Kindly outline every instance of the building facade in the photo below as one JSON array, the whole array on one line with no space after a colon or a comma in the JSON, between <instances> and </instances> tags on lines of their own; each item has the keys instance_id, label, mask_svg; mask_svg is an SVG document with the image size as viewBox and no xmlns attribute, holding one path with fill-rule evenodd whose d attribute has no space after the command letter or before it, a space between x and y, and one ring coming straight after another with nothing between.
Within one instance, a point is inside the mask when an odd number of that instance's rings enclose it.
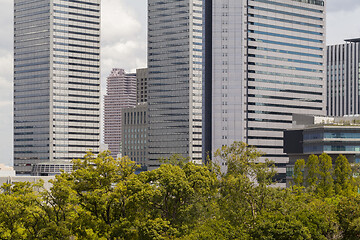
<instances>
[{"instance_id":1,"label":"building facade","mask_svg":"<svg viewBox=\"0 0 360 240\"><path fill-rule=\"evenodd\" d=\"M289 162L287 166L287 186L290 186L293 179L294 169L295 164L298 159L303 159L307 160L311 154L320 155L323 153L327 153L333 159L334 163L336 159L340 154L346 156L350 163L360 163L360 117L356 116L339 117L294 116L294 126L284 132L284 151L289 155Z\"/></svg>"},{"instance_id":2,"label":"building facade","mask_svg":"<svg viewBox=\"0 0 360 240\"><path fill-rule=\"evenodd\" d=\"M202 0L148 0L148 66L149 70L148 81L148 112L149 134L148 144L150 169L158 167L160 158L166 158L174 154L179 154L189 158L193 161L202 162L202 50L203 46L202 23Z\"/></svg>"},{"instance_id":3,"label":"building facade","mask_svg":"<svg viewBox=\"0 0 360 240\"><path fill-rule=\"evenodd\" d=\"M205 6L207 16L211 16L210 20L205 18L206 29L205 30L206 42L211 38L211 45L207 45L205 50L206 56L206 68L211 67L211 71L205 69L205 86L212 86L204 88L205 109L211 112L211 117L205 117L206 138L204 140L205 152L212 152L224 145L228 145L235 141L243 141L265 153L264 157L274 160L278 166L279 180L285 179L285 169L288 158L283 150L283 130L289 128L292 123L292 113L304 113L318 115L326 115L325 98L326 75L325 62L326 56L325 33L325 2L316 0L231 0L227 1L206 1L209 6ZM226 166L222 163L224 171Z\"/></svg>"},{"instance_id":4,"label":"building facade","mask_svg":"<svg viewBox=\"0 0 360 240\"><path fill-rule=\"evenodd\" d=\"M148 69L146 68L141 68L143 69L138 69L136 70L137 88L137 103L142 103L147 102L148 96Z\"/></svg>"},{"instance_id":5,"label":"building facade","mask_svg":"<svg viewBox=\"0 0 360 240\"><path fill-rule=\"evenodd\" d=\"M57 0L51 0L34 1L28 0L14 0L14 168L18 174L29 174L34 164L55 161L69 161L75 158L82 158L87 150L98 152L100 137L99 129L100 111L100 0L69 1Z\"/></svg>"},{"instance_id":6,"label":"building facade","mask_svg":"<svg viewBox=\"0 0 360 240\"><path fill-rule=\"evenodd\" d=\"M136 93L137 89L136 82L136 73L127 73L122 69L114 68L111 72L107 79L107 91L104 97L104 143L108 145L108 149L111 151L111 155L115 158L121 153L122 147L122 114L123 110L129 107L132 107L136 105Z\"/></svg>"},{"instance_id":7,"label":"building facade","mask_svg":"<svg viewBox=\"0 0 360 240\"><path fill-rule=\"evenodd\" d=\"M148 159L148 149L147 145L148 141L148 123L147 119L148 115L148 106L147 102L148 88L148 68L136 69L136 81L137 91L136 96L137 102L136 106L127 108L123 110L122 117L122 134L123 138L122 145L122 155L127 156L141 166L141 171L147 170L149 164Z\"/></svg>"},{"instance_id":8,"label":"building facade","mask_svg":"<svg viewBox=\"0 0 360 240\"><path fill-rule=\"evenodd\" d=\"M332 116L339 116L359 114L360 113L359 92L359 62L360 52L359 45L360 39L349 39L343 44L332 45L327 47L327 115Z\"/></svg>"},{"instance_id":9,"label":"building facade","mask_svg":"<svg viewBox=\"0 0 360 240\"><path fill-rule=\"evenodd\" d=\"M148 151L147 147L148 137L148 126L147 117L148 107L147 103L140 103L135 107L128 108L123 110L123 115L122 117L123 121L122 134L123 138L122 149L122 155L127 156L145 169L149 165L148 160Z\"/></svg>"}]
</instances>

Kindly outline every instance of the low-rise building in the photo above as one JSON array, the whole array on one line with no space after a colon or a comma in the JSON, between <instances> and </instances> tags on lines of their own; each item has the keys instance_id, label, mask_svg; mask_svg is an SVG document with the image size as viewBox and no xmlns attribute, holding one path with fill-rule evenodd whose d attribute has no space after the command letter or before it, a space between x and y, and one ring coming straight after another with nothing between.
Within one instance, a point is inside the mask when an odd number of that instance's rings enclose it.
<instances>
[{"instance_id":1,"label":"low-rise building","mask_svg":"<svg viewBox=\"0 0 360 240\"><path fill-rule=\"evenodd\" d=\"M284 151L289 155L289 163L287 166L287 186L289 186L293 177L294 166L296 161L299 159L303 159L307 160L311 154L319 155L326 152L332 158L334 162L340 153L346 157L350 163L360 163L360 116L330 117L322 117L302 115L293 115L293 128L289 129L284 132Z\"/></svg>"},{"instance_id":2,"label":"low-rise building","mask_svg":"<svg viewBox=\"0 0 360 240\"><path fill-rule=\"evenodd\" d=\"M0 177L9 176L15 176L15 171L13 167L10 167L3 164L0 164Z\"/></svg>"},{"instance_id":3,"label":"low-rise building","mask_svg":"<svg viewBox=\"0 0 360 240\"><path fill-rule=\"evenodd\" d=\"M0 186L2 186L4 184L14 184L18 182L25 182L34 183L38 183L41 181L43 181L43 188L46 190L50 190L51 186L52 188L52 183L48 180L54 180L55 178L55 176L0 176ZM42 189L38 189L36 190L41 191L44 189L40 188Z\"/></svg>"},{"instance_id":4,"label":"low-rise building","mask_svg":"<svg viewBox=\"0 0 360 240\"><path fill-rule=\"evenodd\" d=\"M53 176L61 174L62 172L66 172L68 173L72 172L73 168L73 164L72 162L58 161L53 161L53 162L46 163L48 162L43 163L39 163L33 166L31 173L32 176Z\"/></svg>"}]
</instances>

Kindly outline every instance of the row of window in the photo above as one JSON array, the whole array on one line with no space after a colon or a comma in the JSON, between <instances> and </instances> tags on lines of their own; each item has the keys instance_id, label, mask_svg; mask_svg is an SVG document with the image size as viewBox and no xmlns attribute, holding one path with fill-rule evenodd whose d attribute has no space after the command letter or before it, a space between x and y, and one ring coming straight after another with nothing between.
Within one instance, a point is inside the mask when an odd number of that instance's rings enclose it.
<instances>
[{"instance_id":1,"label":"row of window","mask_svg":"<svg viewBox=\"0 0 360 240\"><path fill-rule=\"evenodd\" d=\"M296 90L291 89L273 88L266 87L254 86L248 86L248 89L260 90L267 91L283 92L292 93L306 94L322 96L324 94L321 92L314 92L310 91Z\"/></svg>"},{"instance_id":2,"label":"row of window","mask_svg":"<svg viewBox=\"0 0 360 240\"><path fill-rule=\"evenodd\" d=\"M302 106L287 105L283 104L272 104L268 103L252 102L247 103L250 105L258 106L275 107L286 108L299 109L316 110L323 110L323 108L322 107L318 107Z\"/></svg>"},{"instance_id":3,"label":"row of window","mask_svg":"<svg viewBox=\"0 0 360 240\"><path fill-rule=\"evenodd\" d=\"M277 25L266 24L262 23L254 22L249 22L249 25L259 26L264 27L278 29L283 30L296 32L309 34L322 36L323 34L324 33L300 29L285 27ZM317 42L323 42L320 40L304 38L293 38L295 39L308 41ZM294 37L293 35L292 37Z\"/></svg>"},{"instance_id":4,"label":"row of window","mask_svg":"<svg viewBox=\"0 0 360 240\"><path fill-rule=\"evenodd\" d=\"M305 7L293 5L291 4L282 3L268 0L250 0L256 2L260 2L269 4L277 6L282 6L294 9L296 9L308 11L319 13L323 13L323 11L321 10L316 9L312 8ZM320 5L320 2L322 2L324 1L306 0L294 0L297 1L302 2L311 3L313 2L314 4L318 3L317 5ZM323 7L323 3L322 4Z\"/></svg>"},{"instance_id":5,"label":"row of window","mask_svg":"<svg viewBox=\"0 0 360 240\"><path fill-rule=\"evenodd\" d=\"M288 42L272 41L274 40L260 39L250 38L247 40L255 42L259 42L271 44L286 46L301 48L309 49L313 50L317 50L321 51L324 49L320 47L309 46L309 45L296 44ZM269 35L271 33L265 33Z\"/></svg>"},{"instance_id":6,"label":"row of window","mask_svg":"<svg viewBox=\"0 0 360 240\"><path fill-rule=\"evenodd\" d=\"M310 15L306 15L293 12L284 11L278 10L267 8L255 6L249 6L250 9L253 9L268 12L266 13L271 13L282 14L292 16L303 18L315 20L322 21L323 19L323 18L311 16Z\"/></svg>"},{"instance_id":7,"label":"row of window","mask_svg":"<svg viewBox=\"0 0 360 240\"><path fill-rule=\"evenodd\" d=\"M257 50L273 52L280 53L288 54L302 56L312 57L319 58L323 58L323 55L314 54L302 52L291 51L287 50L276 49L272 48L268 48L253 46L248 46L249 49L257 49Z\"/></svg>"},{"instance_id":8,"label":"row of window","mask_svg":"<svg viewBox=\"0 0 360 240\"><path fill-rule=\"evenodd\" d=\"M352 132L319 132L317 133L304 133L304 140L325 139L347 139L360 139L360 133Z\"/></svg>"},{"instance_id":9,"label":"row of window","mask_svg":"<svg viewBox=\"0 0 360 240\"><path fill-rule=\"evenodd\" d=\"M281 61L290 62L300 63L304 64L317 65L321 66L324 64L321 62L317 62L309 61L298 59L294 59L279 57L263 55L253 54L248 54L248 57L261 58L265 59Z\"/></svg>"},{"instance_id":10,"label":"row of window","mask_svg":"<svg viewBox=\"0 0 360 240\"><path fill-rule=\"evenodd\" d=\"M360 152L360 146L353 146L335 145L305 145L303 148L304 153L323 152Z\"/></svg>"},{"instance_id":11,"label":"row of window","mask_svg":"<svg viewBox=\"0 0 360 240\"><path fill-rule=\"evenodd\" d=\"M290 78L299 78L304 79L317 80L322 81L323 79L322 77L318 77L308 76L304 75L290 74L276 72L260 71L250 70L247 72L251 73L263 75L278 76L280 76Z\"/></svg>"},{"instance_id":12,"label":"row of window","mask_svg":"<svg viewBox=\"0 0 360 240\"><path fill-rule=\"evenodd\" d=\"M301 71L310 72L322 73L323 72L322 70L306 68L302 67L297 67L282 65L271 64L258 62L250 62L247 64L252 65L261 66L266 67L275 68L291 70Z\"/></svg>"},{"instance_id":13,"label":"row of window","mask_svg":"<svg viewBox=\"0 0 360 240\"><path fill-rule=\"evenodd\" d=\"M321 85L316 84L312 84L297 82L282 81L278 80L263 79L253 78L248 78L248 81L259 82L268 83L279 84L288 85L299 86L310 87L319 88L323 88L323 86ZM319 93L318 95L320 95Z\"/></svg>"},{"instance_id":14,"label":"row of window","mask_svg":"<svg viewBox=\"0 0 360 240\"><path fill-rule=\"evenodd\" d=\"M251 17L264 19L276 21L288 23L300 25L314 27L319 28L323 28L323 25L316 24L305 22L298 21L285 19L281 18L279 18L271 16L267 16L263 15L255 14L250 13L249 16Z\"/></svg>"},{"instance_id":15,"label":"row of window","mask_svg":"<svg viewBox=\"0 0 360 240\"><path fill-rule=\"evenodd\" d=\"M286 100L295 101L310 102L321 103L324 101L317 99L299 98L292 97L276 96L261 95L257 94L248 94L248 97L261 98L271 99Z\"/></svg>"}]
</instances>

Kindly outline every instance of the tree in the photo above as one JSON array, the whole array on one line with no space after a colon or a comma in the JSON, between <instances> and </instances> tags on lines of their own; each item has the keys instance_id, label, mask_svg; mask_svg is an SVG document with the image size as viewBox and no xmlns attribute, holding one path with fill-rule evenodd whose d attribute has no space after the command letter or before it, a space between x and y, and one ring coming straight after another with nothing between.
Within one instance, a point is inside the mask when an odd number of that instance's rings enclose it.
<instances>
[{"instance_id":1,"label":"tree","mask_svg":"<svg viewBox=\"0 0 360 240\"><path fill-rule=\"evenodd\" d=\"M336 194L341 195L348 195L354 193L355 189L355 183L352 172L351 166L346 157L342 155L339 155L336 160L334 170L334 174L335 190Z\"/></svg>"},{"instance_id":2,"label":"tree","mask_svg":"<svg viewBox=\"0 0 360 240\"><path fill-rule=\"evenodd\" d=\"M227 175L247 175L251 177L255 175L254 169L255 165L259 163L258 159L263 154L257 150L253 147L248 146L245 142L235 142L229 146L223 146L219 149L215 151L214 156L215 158L219 158L226 163L227 167Z\"/></svg>"},{"instance_id":3,"label":"tree","mask_svg":"<svg viewBox=\"0 0 360 240\"><path fill-rule=\"evenodd\" d=\"M305 191L297 191L297 188L287 189L276 188L273 181L275 173L273 162L266 160L260 161L261 153L244 143L236 142L230 146L221 148L215 154L228 165L228 173L220 174L216 165L211 162L207 166L197 165L177 156L173 156L169 162L152 171L135 174L136 164L126 157L114 160L107 151L96 156L89 153L82 159L74 160L74 170L70 173L63 173L55 178L50 192L42 189L41 184L20 183L6 184L0 189L0 239L117 239L121 240L196 239L310 239L318 240L333 239L360 239L360 198L355 192L350 165L344 156L338 156L333 172L331 158L324 153L319 157L311 155L307 163L303 160L298 160L295 165L294 180L298 186L305 185ZM333 189L333 177L335 182L335 195Z\"/></svg>"},{"instance_id":4,"label":"tree","mask_svg":"<svg viewBox=\"0 0 360 240\"><path fill-rule=\"evenodd\" d=\"M315 190L318 183L319 167L319 161L318 156L311 154L308 158L308 160L305 166L306 176L306 184L307 188L311 191L313 191Z\"/></svg>"},{"instance_id":5,"label":"tree","mask_svg":"<svg viewBox=\"0 0 360 240\"><path fill-rule=\"evenodd\" d=\"M360 239L360 196L358 195L354 195L352 196L342 197L341 200L337 206L336 210L342 232L343 238L341 239L351 240Z\"/></svg>"},{"instance_id":6,"label":"tree","mask_svg":"<svg viewBox=\"0 0 360 240\"><path fill-rule=\"evenodd\" d=\"M40 188L42 183L36 184L31 184L27 182L19 182L12 185L8 184L4 184L1 189L2 193L0 196L0 239L40 239L40 233L47 223L44 220L44 213L38 204L40 200L39 194L33 188Z\"/></svg>"},{"instance_id":7,"label":"tree","mask_svg":"<svg viewBox=\"0 0 360 240\"><path fill-rule=\"evenodd\" d=\"M205 166L199 166L189 162L182 167L168 164L161 165L158 169L148 172L141 173L139 177L144 179L144 183L152 185L152 197L150 200L152 218L158 218L167 221L182 234L189 228L195 224L201 219L206 218L211 211L210 206L217 192L217 186L218 182L216 174L212 172Z\"/></svg>"},{"instance_id":8,"label":"tree","mask_svg":"<svg viewBox=\"0 0 360 240\"><path fill-rule=\"evenodd\" d=\"M130 240L136 236L136 232L134 224L137 205L131 201L137 196L138 191L146 191L145 186L139 181L134 173L138 166L128 158L113 159L108 151L105 151L96 156L91 153L86 154L83 159L79 159L73 160L73 171L70 173L64 173L56 177L50 192L44 196L45 202L44 206L51 206L48 212L49 218L58 225L67 227L72 235L82 238L95 239L103 238L112 239L120 237L125 237Z\"/></svg>"},{"instance_id":9,"label":"tree","mask_svg":"<svg viewBox=\"0 0 360 240\"><path fill-rule=\"evenodd\" d=\"M268 187L274 183L273 179L276 173L273 162L267 160L260 162L261 153L254 148L240 142L234 142L230 147L225 146L215 152L215 157L220 157L225 162L228 167L227 172L221 179L219 205L220 213L220 217L227 220L233 226L240 229L241 233L245 229L249 230L254 227L254 223L258 217L262 215L267 209L270 200L273 193L277 189Z\"/></svg>"},{"instance_id":10,"label":"tree","mask_svg":"<svg viewBox=\"0 0 360 240\"><path fill-rule=\"evenodd\" d=\"M212 239L221 240L226 240L230 239L237 240L249 240L250 238L249 234L242 228L245 227L241 224L234 226L228 221L222 218L216 217L207 219L205 222L201 222L198 226L196 226L190 234L186 235L179 239L186 240L214 240Z\"/></svg>"},{"instance_id":11,"label":"tree","mask_svg":"<svg viewBox=\"0 0 360 240\"><path fill-rule=\"evenodd\" d=\"M334 182L332 174L333 174L332 162L332 158L328 155L326 153L322 153L319 157L319 182L317 188L317 193L324 197L329 197L333 195L334 193Z\"/></svg>"},{"instance_id":12,"label":"tree","mask_svg":"<svg viewBox=\"0 0 360 240\"><path fill-rule=\"evenodd\" d=\"M295 162L294 170L294 174L293 177L295 186L296 186L300 187L304 185L304 173L305 165L305 161L304 159L300 159Z\"/></svg>"}]
</instances>

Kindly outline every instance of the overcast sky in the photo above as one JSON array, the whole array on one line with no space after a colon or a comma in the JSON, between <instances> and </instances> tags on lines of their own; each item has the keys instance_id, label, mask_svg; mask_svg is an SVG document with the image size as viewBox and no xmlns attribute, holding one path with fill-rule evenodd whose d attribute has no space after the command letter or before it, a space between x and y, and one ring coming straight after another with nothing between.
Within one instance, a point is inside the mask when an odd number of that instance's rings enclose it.
<instances>
[{"instance_id":1,"label":"overcast sky","mask_svg":"<svg viewBox=\"0 0 360 240\"><path fill-rule=\"evenodd\" d=\"M137 68L146 67L146 12L147 0L102 0L102 50L101 54L102 88L103 94L105 87L105 78L113 67L123 68L128 71L133 71ZM12 109L13 108L12 101L13 92L12 83L13 60L12 56L13 52L13 10L13 0L0 0L0 93L0 162L8 165L12 165L13 140L12 133L13 124ZM360 0L327 0L327 44L343 43L343 39L360 37Z\"/></svg>"}]
</instances>

